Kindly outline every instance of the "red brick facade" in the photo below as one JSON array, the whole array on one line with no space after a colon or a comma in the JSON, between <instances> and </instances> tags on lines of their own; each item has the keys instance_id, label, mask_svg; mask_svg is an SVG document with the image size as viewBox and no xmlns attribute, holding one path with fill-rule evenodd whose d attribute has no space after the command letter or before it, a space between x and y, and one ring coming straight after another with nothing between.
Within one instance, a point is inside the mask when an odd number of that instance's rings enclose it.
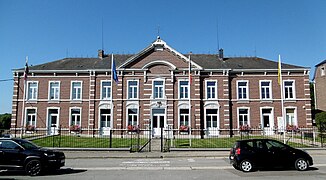
<instances>
[{"instance_id":1,"label":"red brick facade","mask_svg":"<svg viewBox=\"0 0 326 180\"><path fill-rule=\"evenodd\" d=\"M245 70L230 68L211 69L200 66L200 61L192 62L192 81L190 87L191 114L189 118L189 98L180 99L181 81L188 81L188 58L178 53L165 44L164 50L152 49L138 54L126 60L117 68L119 83L112 82L112 99L104 100L102 82L111 80L111 72L109 68L103 70L91 69L76 71L38 71L31 69L27 82L37 82L37 100L25 100L25 113L22 113L24 85L23 71L14 71L15 78L12 111L12 129L26 127L29 115L27 113L27 109L35 109L35 127L41 129L50 129L51 118L55 118L53 122L62 128L69 128L76 117L72 117L73 109L80 110L79 118L79 124L83 130L100 129L104 127L101 123L108 122L107 128L125 129L133 118L141 128L154 128L158 126L177 129L183 124L183 118L188 119L187 125L194 129L204 129L215 128L220 129L239 128L241 119L240 114L245 112L244 123L254 127L265 127L275 128L279 125L278 118L282 117L280 87L278 83L277 66L272 70L261 69ZM312 125L309 83L309 70L302 68L283 70L283 81L289 81L293 84L291 92L295 97L284 100L285 115L292 119L295 126L308 127ZM49 83L54 81L59 82L59 100L49 100L50 87ZM78 100L71 100L72 94L72 85L74 81L81 82L82 99ZM267 100L261 99L261 81L268 81L270 85L269 90L270 96ZM128 96L129 91L128 81L137 82L137 98L131 100ZM162 81L163 93L162 98L155 98L154 81ZM239 82L246 82L244 95L248 98L239 101ZM214 85L211 93L207 95L209 82ZM109 113L112 118L105 121L104 113ZM26 121L21 123L22 115ZM207 96L215 97L209 100ZM134 116L130 110L134 110ZM27 85L26 94L29 90Z\"/></svg>"}]
</instances>

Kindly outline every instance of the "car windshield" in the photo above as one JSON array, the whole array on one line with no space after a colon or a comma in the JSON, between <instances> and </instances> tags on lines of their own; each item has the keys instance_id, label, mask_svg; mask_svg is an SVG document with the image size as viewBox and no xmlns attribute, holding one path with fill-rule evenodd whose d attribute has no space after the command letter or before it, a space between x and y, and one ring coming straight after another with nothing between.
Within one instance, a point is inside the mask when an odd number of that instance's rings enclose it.
<instances>
[{"instance_id":1,"label":"car windshield","mask_svg":"<svg viewBox=\"0 0 326 180\"><path fill-rule=\"evenodd\" d=\"M26 140L17 140L19 141L15 141L18 143L26 149L37 149L40 147L31 142Z\"/></svg>"}]
</instances>

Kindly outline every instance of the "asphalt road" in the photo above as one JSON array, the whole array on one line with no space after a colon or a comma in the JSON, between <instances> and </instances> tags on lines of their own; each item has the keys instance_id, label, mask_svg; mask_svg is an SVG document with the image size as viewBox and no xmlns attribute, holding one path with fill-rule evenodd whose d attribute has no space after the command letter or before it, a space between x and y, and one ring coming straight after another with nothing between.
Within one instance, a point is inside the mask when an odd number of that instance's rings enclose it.
<instances>
[{"instance_id":1,"label":"asphalt road","mask_svg":"<svg viewBox=\"0 0 326 180\"><path fill-rule=\"evenodd\" d=\"M299 172L295 170L284 170L280 169L274 170L265 170L248 173L244 173L234 169L229 164L227 157L185 157L163 158L98 158L76 159L66 159L66 166L57 172L37 177L32 177L32 179L106 179L123 180L127 179L138 180L138 179L145 180L160 180L167 179L171 180L192 179L239 179L239 177L246 179L297 179L325 179L326 175L326 156L322 153L313 155L315 165L311 167L308 171L303 172ZM22 172L0 172L0 179L31 179L31 177L27 176Z\"/></svg>"}]
</instances>

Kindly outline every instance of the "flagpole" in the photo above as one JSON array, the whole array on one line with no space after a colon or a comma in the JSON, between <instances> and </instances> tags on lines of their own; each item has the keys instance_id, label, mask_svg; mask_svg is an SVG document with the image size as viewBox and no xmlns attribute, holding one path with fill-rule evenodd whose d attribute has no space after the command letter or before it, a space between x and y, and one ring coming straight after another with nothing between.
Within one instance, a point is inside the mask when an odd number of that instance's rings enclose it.
<instances>
[{"instance_id":1,"label":"flagpole","mask_svg":"<svg viewBox=\"0 0 326 180\"><path fill-rule=\"evenodd\" d=\"M114 75L113 68L113 54L112 52L111 59L111 91L110 89L111 93L110 91L111 95L111 121L110 126L112 129L113 121L113 73Z\"/></svg>"},{"instance_id":2,"label":"flagpole","mask_svg":"<svg viewBox=\"0 0 326 180\"><path fill-rule=\"evenodd\" d=\"M281 60L281 56L279 55L278 72L278 82L280 86L281 92L281 105L282 111L280 112L282 112L283 128L283 142L286 143L286 120L284 116L285 112L284 114L284 101L283 84L282 75Z\"/></svg>"},{"instance_id":3,"label":"flagpole","mask_svg":"<svg viewBox=\"0 0 326 180\"><path fill-rule=\"evenodd\" d=\"M23 136L23 131L25 115L25 105L26 89L27 79L28 63L27 65L28 61L28 57L26 55L26 60L24 72L24 81L23 85L24 83L23 94L23 98L22 111L21 126L21 139Z\"/></svg>"},{"instance_id":4,"label":"flagpole","mask_svg":"<svg viewBox=\"0 0 326 180\"><path fill-rule=\"evenodd\" d=\"M189 55L189 71L188 73L189 77L188 81L189 87L188 92L189 90L189 99L188 97L189 101L189 140L190 148L192 144L191 135L192 133L191 118L192 120L191 116L192 118L191 109L191 55L190 57L191 52Z\"/></svg>"}]
</instances>

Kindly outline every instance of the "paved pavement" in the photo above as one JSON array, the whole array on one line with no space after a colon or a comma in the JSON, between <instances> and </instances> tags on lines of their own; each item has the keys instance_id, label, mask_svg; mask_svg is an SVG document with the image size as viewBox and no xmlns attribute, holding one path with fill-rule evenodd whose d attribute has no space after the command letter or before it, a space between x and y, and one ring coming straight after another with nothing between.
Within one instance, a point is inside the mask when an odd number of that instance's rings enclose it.
<instances>
[{"instance_id":1,"label":"paved pavement","mask_svg":"<svg viewBox=\"0 0 326 180\"><path fill-rule=\"evenodd\" d=\"M67 159L76 159L99 158L167 158L190 157L212 157L210 158L219 157L228 157L229 153L229 150L223 149L221 150L213 150L215 151L209 150L195 150L191 151L187 150L182 150L167 152L164 153L155 151L156 152L139 152L131 153L128 151L91 151L89 150L85 151L77 150L79 151L68 150L64 150ZM321 155L326 156L326 149L307 149L308 153L313 156L317 156Z\"/></svg>"}]
</instances>

